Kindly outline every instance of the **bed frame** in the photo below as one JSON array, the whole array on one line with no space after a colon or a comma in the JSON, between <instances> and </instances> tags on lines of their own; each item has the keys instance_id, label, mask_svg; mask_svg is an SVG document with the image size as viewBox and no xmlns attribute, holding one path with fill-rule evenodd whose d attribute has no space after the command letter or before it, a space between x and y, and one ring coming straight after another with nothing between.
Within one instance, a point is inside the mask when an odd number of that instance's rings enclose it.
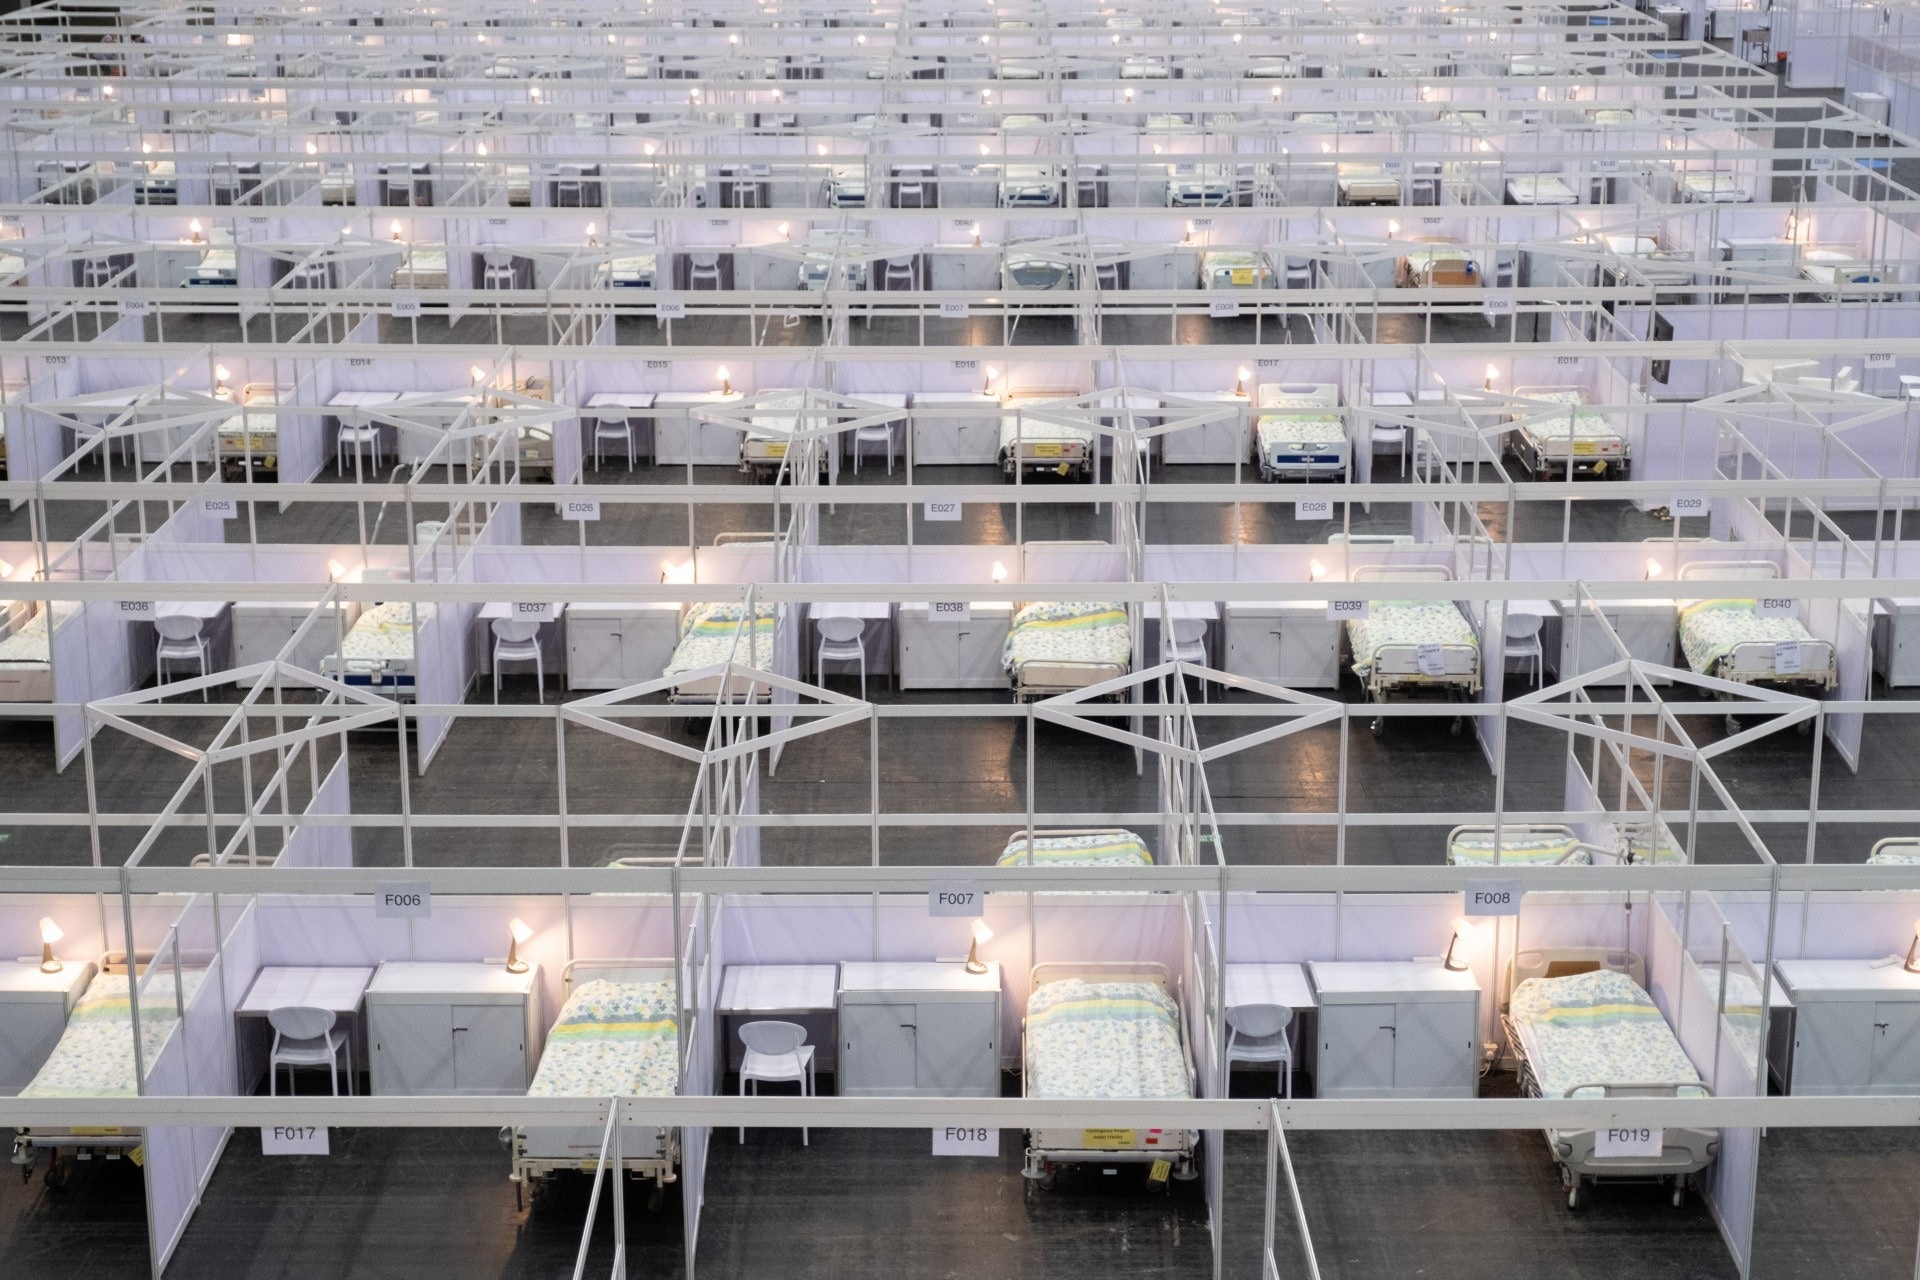
<instances>
[{"instance_id":1,"label":"bed frame","mask_svg":"<svg viewBox=\"0 0 1920 1280\"><path fill-rule=\"evenodd\" d=\"M1901 836L1884 838L1876 842L1870 849L1868 863L1871 864L1873 859L1883 851L1920 854L1920 836Z\"/></svg>"},{"instance_id":2,"label":"bed frame","mask_svg":"<svg viewBox=\"0 0 1920 1280\"><path fill-rule=\"evenodd\" d=\"M724 675L715 675L676 686L668 695L669 703L679 705L712 706L721 703L720 693ZM727 706L767 703L771 702L771 686L763 681L740 681L736 679L729 687L731 691L724 701ZM757 647L750 628L745 650L749 660ZM726 535L721 535L722 540L715 545L725 545ZM743 620L751 624L756 619ZM680 643L676 639L675 652ZM752 666L750 661L742 665ZM681 621L686 617L683 610Z\"/></svg>"},{"instance_id":3,"label":"bed frame","mask_svg":"<svg viewBox=\"0 0 1920 1280\"><path fill-rule=\"evenodd\" d=\"M1449 700L1464 701L1481 691L1480 652L1476 646L1455 643L1442 645L1443 674L1429 676L1419 670L1417 644L1384 644L1374 651L1365 687L1369 700L1383 704L1392 695L1437 691ZM1352 581L1452 581L1452 569L1442 565L1386 565L1359 565L1352 572ZM1385 735L1384 718L1375 717L1370 727L1376 738ZM1456 737L1464 731L1464 719L1457 716L1451 729Z\"/></svg>"},{"instance_id":4,"label":"bed frame","mask_svg":"<svg viewBox=\"0 0 1920 1280\"><path fill-rule=\"evenodd\" d=\"M52 665L50 660L38 662L0 662L0 701L26 703L50 703L54 701ZM5 625L4 634L8 635L31 622L41 609L52 610L51 602L27 600L5 601L4 614L0 619ZM51 619L48 634L49 652L53 641L53 633L58 624Z\"/></svg>"},{"instance_id":5,"label":"bed frame","mask_svg":"<svg viewBox=\"0 0 1920 1280\"><path fill-rule=\"evenodd\" d=\"M1837 669L1833 644L1808 634L1800 640L1801 672L1784 674L1777 670L1773 643L1764 641L1743 642L1718 664L1718 670L1704 674L1739 683L1779 686L1813 686L1823 693L1837 685ZM1681 581L1703 578L1768 581L1779 581L1779 566L1767 560L1733 561L1698 560L1679 566L1676 578ZM1802 735L1811 732L1811 720L1801 726ZM1729 714L1730 733L1736 718Z\"/></svg>"},{"instance_id":6,"label":"bed frame","mask_svg":"<svg viewBox=\"0 0 1920 1280\"><path fill-rule=\"evenodd\" d=\"M353 670L347 663L366 660L345 658L336 651L323 656L320 674L344 684L388 696L401 703L415 700L415 679L419 650L419 625L415 626L413 634L413 655L405 657L381 659L378 667L371 671ZM368 571L363 577L364 581L389 580L374 575L379 571ZM357 618L347 632L349 636L361 620Z\"/></svg>"},{"instance_id":7,"label":"bed frame","mask_svg":"<svg viewBox=\"0 0 1920 1280\"><path fill-rule=\"evenodd\" d=\"M1093 477L1098 440L1086 441L1047 432L1060 430L1044 422L1025 423L1026 409L1043 409L1046 401L1072 401L1084 393L1072 389L1057 390L1026 390L1010 393L1002 401L1002 412L1016 416L1020 423L1017 440L997 446L1003 474L1011 479L1020 468L1035 473L1055 473L1090 482Z\"/></svg>"},{"instance_id":8,"label":"bed frame","mask_svg":"<svg viewBox=\"0 0 1920 1280\"><path fill-rule=\"evenodd\" d=\"M1262 481L1272 482L1284 479L1311 480L1317 478L1344 479L1349 469L1353 443L1352 424L1342 405L1338 386L1334 384L1286 383L1261 385L1258 392L1251 435L1253 456ZM1280 462L1270 457L1260 437L1259 424L1263 419L1318 414L1331 411L1341 418L1343 434L1338 460L1331 465L1317 461ZM1287 396L1288 402L1269 401L1269 391L1275 396Z\"/></svg>"},{"instance_id":9,"label":"bed frame","mask_svg":"<svg viewBox=\"0 0 1920 1280\"><path fill-rule=\"evenodd\" d=\"M1534 823L1518 824L1499 824L1502 841L1524 839L1541 835L1550 835L1576 840L1575 848L1553 865L1580 865L1572 860L1583 851L1596 861L1602 859L1614 864L1624 861L1620 850L1577 840L1577 836L1571 827L1561 824ZM1495 824L1463 824L1452 829L1447 837L1446 858L1448 865L1491 865L1487 864L1454 864L1452 848L1456 840L1463 835L1492 835L1496 829Z\"/></svg>"},{"instance_id":10,"label":"bed frame","mask_svg":"<svg viewBox=\"0 0 1920 1280\"><path fill-rule=\"evenodd\" d=\"M1077 691L1102 682L1125 677L1130 672L1130 663L1092 662L1061 659L1029 660L1018 665L1012 673L1014 702L1020 703Z\"/></svg>"},{"instance_id":11,"label":"bed frame","mask_svg":"<svg viewBox=\"0 0 1920 1280\"><path fill-rule=\"evenodd\" d=\"M1118 1146L1090 1146L1086 1129L1030 1129L1022 1177L1049 1189L1059 1165L1075 1163L1109 1165L1169 1160L1174 1164L1173 1176L1184 1181L1199 1176L1193 1161L1199 1133L1189 1130L1110 1130ZM1046 982L1077 978L1093 982L1133 981L1152 984L1172 995L1178 1005L1180 995L1165 966L1154 962L1047 962L1031 969L1029 993ZM1190 1094L1194 1092L1196 1075L1183 1012L1178 1022L1180 1045ZM1031 1075L1027 1068L1026 1019L1022 1016L1022 1096L1026 1097ZM1129 1141L1117 1142L1123 1134Z\"/></svg>"},{"instance_id":12,"label":"bed frame","mask_svg":"<svg viewBox=\"0 0 1920 1280\"><path fill-rule=\"evenodd\" d=\"M595 1173L605 1129L601 1126L517 1126L501 1132L512 1153L510 1180L516 1184L516 1198L521 1186L530 1186L536 1196L544 1191L552 1175L563 1172ZM654 1180L652 1208L663 1195L665 1185L676 1180L681 1154L681 1130L677 1127L622 1125L620 1169L637 1178ZM599 979L628 982L655 981L673 976L676 964L669 958L634 958L626 959L575 959L562 968L563 994L571 995L576 981Z\"/></svg>"},{"instance_id":13,"label":"bed frame","mask_svg":"<svg viewBox=\"0 0 1920 1280\"><path fill-rule=\"evenodd\" d=\"M1517 426L1509 433L1510 449L1536 480L1550 480L1571 474L1592 479L1625 479L1630 468L1630 445L1624 436L1614 430L1606 438L1582 442L1570 437L1561 445L1549 444L1544 448L1530 437L1524 429ZM1527 398L1579 389L1583 397L1582 405L1556 407L1569 413L1578 413L1584 402L1584 389L1539 386L1514 389L1515 398ZM1549 412L1542 410L1517 415L1526 418L1546 418ZM1591 447L1585 453L1579 447L1584 443Z\"/></svg>"},{"instance_id":14,"label":"bed frame","mask_svg":"<svg viewBox=\"0 0 1920 1280\"><path fill-rule=\"evenodd\" d=\"M1718 1129L1664 1128L1662 1153L1652 1157L1596 1156L1596 1130L1545 1129L1550 1156L1560 1169L1570 1209L1581 1204L1583 1182L1600 1179L1673 1181L1672 1199L1676 1208L1683 1202L1688 1178L1712 1165L1720 1148ZM1518 950L1508 965L1508 999L1520 983L1532 978L1559 977L1606 968L1624 974L1645 990L1645 960L1637 953L1609 948L1571 947ZM1599 1089L1608 1097L1673 1097L1683 1088L1712 1093L1707 1083L1685 1085L1621 1081L1589 1081L1574 1089ZM1541 1097L1536 1070L1509 1012L1501 1016L1506 1039L1517 1062L1522 1096Z\"/></svg>"}]
</instances>

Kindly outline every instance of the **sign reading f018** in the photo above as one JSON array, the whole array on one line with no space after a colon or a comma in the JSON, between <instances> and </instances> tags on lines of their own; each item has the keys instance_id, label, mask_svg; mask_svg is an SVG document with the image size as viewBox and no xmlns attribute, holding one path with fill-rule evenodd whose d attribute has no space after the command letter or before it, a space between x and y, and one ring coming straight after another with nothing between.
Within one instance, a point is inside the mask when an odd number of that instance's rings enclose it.
<instances>
[{"instance_id":1,"label":"sign reading f018","mask_svg":"<svg viewBox=\"0 0 1920 1280\"><path fill-rule=\"evenodd\" d=\"M978 882L968 881L940 881L929 884L928 911L932 917L978 917L984 915L984 895Z\"/></svg>"}]
</instances>

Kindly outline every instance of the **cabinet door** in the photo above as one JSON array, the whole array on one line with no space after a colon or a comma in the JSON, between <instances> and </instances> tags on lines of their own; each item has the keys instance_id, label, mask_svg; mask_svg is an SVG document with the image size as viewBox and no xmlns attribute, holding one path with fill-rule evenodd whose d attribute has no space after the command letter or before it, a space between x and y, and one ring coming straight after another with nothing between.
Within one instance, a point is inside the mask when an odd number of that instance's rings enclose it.
<instances>
[{"instance_id":1,"label":"cabinet door","mask_svg":"<svg viewBox=\"0 0 1920 1280\"><path fill-rule=\"evenodd\" d=\"M949 687L960 669L959 629L948 623L935 623L923 617L902 621L901 648L902 688L932 688Z\"/></svg>"},{"instance_id":2,"label":"cabinet door","mask_svg":"<svg viewBox=\"0 0 1920 1280\"><path fill-rule=\"evenodd\" d=\"M1245 618L1229 622L1226 668L1230 673L1277 683L1281 668L1282 634L1280 620L1272 618Z\"/></svg>"},{"instance_id":3,"label":"cabinet door","mask_svg":"<svg viewBox=\"0 0 1920 1280\"><path fill-rule=\"evenodd\" d=\"M1874 1007L1874 1029L1876 1033L1871 1072L1871 1088L1874 1093L1905 1094L1920 1092L1920 1003L1897 1001L1877 1003Z\"/></svg>"},{"instance_id":4,"label":"cabinet door","mask_svg":"<svg viewBox=\"0 0 1920 1280\"><path fill-rule=\"evenodd\" d=\"M915 1086L919 1092L940 1096L997 1096L999 1079L994 1004L982 1001L923 1003L917 1006L917 1045Z\"/></svg>"},{"instance_id":5,"label":"cabinet door","mask_svg":"<svg viewBox=\"0 0 1920 1280\"><path fill-rule=\"evenodd\" d=\"M620 620L612 618L568 618L566 623L568 639L568 675L570 688L617 688L623 682L621 652L622 637Z\"/></svg>"},{"instance_id":6,"label":"cabinet door","mask_svg":"<svg viewBox=\"0 0 1920 1280\"><path fill-rule=\"evenodd\" d=\"M918 1006L912 1003L877 1003L855 1002L841 1006L842 1069L842 1093L906 1093L915 1088Z\"/></svg>"},{"instance_id":7,"label":"cabinet door","mask_svg":"<svg viewBox=\"0 0 1920 1280\"><path fill-rule=\"evenodd\" d=\"M1796 1010L1791 1092L1797 1095L1832 1095L1864 1093L1870 1081L1878 1036L1874 1004L1862 1001L1815 1001L1802 1002Z\"/></svg>"},{"instance_id":8,"label":"cabinet door","mask_svg":"<svg viewBox=\"0 0 1920 1280\"><path fill-rule=\"evenodd\" d=\"M915 462L922 464L950 464L961 460L965 420L942 416L916 420L913 430Z\"/></svg>"},{"instance_id":9,"label":"cabinet door","mask_svg":"<svg viewBox=\"0 0 1920 1280\"><path fill-rule=\"evenodd\" d=\"M1322 617L1290 616L1280 623L1278 662L1278 682L1290 688L1329 688L1338 686L1338 624Z\"/></svg>"},{"instance_id":10,"label":"cabinet door","mask_svg":"<svg viewBox=\"0 0 1920 1280\"><path fill-rule=\"evenodd\" d=\"M23 1000L0 1005L0 1083L0 1093L16 1094L33 1080L63 1035L66 1024L66 1007L58 1000Z\"/></svg>"},{"instance_id":11,"label":"cabinet door","mask_svg":"<svg viewBox=\"0 0 1920 1280\"><path fill-rule=\"evenodd\" d=\"M453 1091L462 1094L499 1094L524 1092L528 1084L525 1022L526 1010L521 1004L454 1005L450 1011L454 1070Z\"/></svg>"},{"instance_id":12,"label":"cabinet door","mask_svg":"<svg viewBox=\"0 0 1920 1280\"><path fill-rule=\"evenodd\" d=\"M621 672L623 685L659 679L671 659L676 639L677 617L668 611L625 619L621 640Z\"/></svg>"},{"instance_id":13,"label":"cabinet door","mask_svg":"<svg viewBox=\"0 0 1920 1280\"><path fill-rule=\"evenodd\" d=\"M1420 1001L1398 1005L1395 1018L1394 1081L1396 1093L1432 1096L1472 1094L1475 1083L1473 1048L1475 1036L1473 1003L1466 1001Z\"/></svg>"},{"instance_id":14,"label":"cabinet door","mask_svg":"<svg viewBox=\"0 0 1920 1280\"><path fill-rule=\"evenodd\" d=\"M368 1003L372 1055L373 1091L377 1094L400 1095L441 1094L455 1091L453 1011L445 1005L407 1004L380 1001Z\"/></svg>"},{"instance_id":15,"label":"cabinet door","mask_svg":"<svg viewBox=\"0 0 1920 1280\"><path fill-rule=\"evenodd\" d=\"M1008 680L1002 661L1008 625L1003 621L989 622L977 620L954 628L955 636L954 674L959 687L1006 687Z\"/></svg>"},{"instance_id":16,"label":"cabinet door","mask_svg":"<svg viewBox=\"0 0 1920 1280\"><path fill-rule=\"evenodd\" d=\"M1320 1014L1321 1040L1317 1086L1321 1096L1386 1096L1392 1092L1395 1067L1395 1007L1390 1004L1342 1004L1323 1007Z\"/></svg>"}]
</instances>

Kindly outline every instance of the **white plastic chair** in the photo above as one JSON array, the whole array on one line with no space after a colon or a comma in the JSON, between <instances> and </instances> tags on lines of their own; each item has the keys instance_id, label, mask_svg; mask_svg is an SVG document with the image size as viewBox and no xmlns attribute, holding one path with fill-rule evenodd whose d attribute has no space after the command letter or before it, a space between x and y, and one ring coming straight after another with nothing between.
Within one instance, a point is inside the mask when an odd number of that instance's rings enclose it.
<instances>
[{"instance_id":1,"label":"white plastic chair","mask_svg":"<svg viewBox=\"0 0 1920 1280\"><path fill-rule=\"evenodd\" d=\"M894 257L886 260L882 283L883 291L910 290L914 288L914 261L912 257Z\"/></svg>"},{"instance_id":2,"label":"white plastic chair","mask_svg":"<svg viewBox=\"0 0 1920 1280\"><path fill-rule=\"evenodd\" d=\"M697 252L689 255L689 290L697 290L705 288L719 291L723 286L718 252Z\"/></svg>"},{"instance_id":3,"label":"white plastic chair","mask_svg":"<svg viewBox=\"0 0 1920 1280\"><path fill-rule=\"evenodd\" d=\"M1235 1061L1275 1064L1279 1068L1282 1097L1291 1098L1291 1079L1294 1056L1289 1034L1294 1011L1289 1007L1276 1005L1251 1005L1229 1008L1224 1017L1230 1030L1225 1059L1229 1070Z\"/></svg>"},{"instance_id":4,"label":"white plastic chair","mask_svg":"<svg viewBox=\"0 0 1920 1280\"><path fill-rule=\"evenodd\" d=\"M502 253L487 253L484 258L484 269L482 283L482 290L512 290L516 286L514 266L510 255Z\"/></svg>"},{"instance_id":5,"label":"white plastic chair","mask_svg":"<svg viewBox=\"0 0 1920 1280\"><path fill-rule=\"evenodd\" d=\"M864 445L877 443L884 447L888 472L891 476L894 447L893 423L889 423L854 428L851 445L853 452L854 472L858 474Z\"/></svg>"},{"instance_id":6,"label":"white plastic chair","mask_svg":"<svg viewBox=\"0 0 1920 1280\"><path fill-rule=\"evenodd\" d=\"M1204 619L1186 618L1176 618L1171 621L1172 647L1172 660L1205 666L1207 660L1205 640L1208 624ZM1203 701L1209 700L1209 682L1203 679L1199 682Z\"/></svg>"},{"instance_id":7,"label":"white plastic chair","mask_svg":"<svg viewBox=\"0 0 1920 1280\"><path fill-rule=\"evenodd\" d=\"M747 1096L749 1081L754 1082L752 1093L757 1096L759 1082L793 1082L799 1085L803 1096L814 1095L814 1047L805 1043L807 1029L797 1024L778 1021L758 1021L743 1024L739 1029L745 1051L740 1072L739 1095ZM803 1145L810 1145L808 1130L802 1127ZM745 1128L739 1128L739 1142L744 1143Z\"/></svg>"},{"instance_id":8,"label":"white plastic chair","mask_svg":"<svg viewBox=\"0 0 1920 1280\"><path fill-rule=\"evenodd\" d=\"M861 699L865 701L865 656L863 640L865 621L858 618L836 617L823 617L818 619L817 624L821 638L815 670L824 678L824 665L827 661L858 662L860 670Z\"/></svg>"},{"instance_id":9,"label":"white plastic chair","mask_svg":"<svg viewBox=\"0 0 1920 1280\"><path fill-rule=\"evenodd\" d=\"M596 420L593 435L594 465L596 472L601 468L602 444L606 441L618 440L623 442L628 470L632 472L635 446L631 420L625 417L611 418L604 416Z\"/></svg>"},{"instance_id":10,"label":"white plastic chair","mask_svg":"<svg viewBox=\"0 0 1920 1280\"><path fill-rule=\"evenodd\" d=\"M347 421L342 420L336 440L336 457L337 469L344 478L347 474L345 459L349 445L357 457L363 447L371 447L373 465L376 473L381 469L383 457L380 428L377 422L370 421L358 426L349 425Z\"/></svg>"},{"instance_id":11,"label":"white plastic chair","mask_svg":"<svg viewBox=\"0 0 1920 1280\"><path fill-rule=\"evenodd\" d=\"M539 691L539 700L544 702L544 675L542 654L538 639L539 622L498 618L493 620L491 626L495 639L493 654L493 700L497 706L499 699L502 661L530 661L535 664Z\"/></svg>"},{"instance_id":12,"label":"white plastic chair","mask_svg":"<svg viewBox=\"0 0 1920 1280\"><path fill-rule=\"evenodd\" d=\"M209 675L209 645L203 634L203 624L200 618L177 614L156 616L155 623L159 638L156 648L156 675L160 683L167 683L168 663L194 662L201 676ZM207 702L207 691L203 686L202 699Z\"/></svg>"},{"instance_id":13,"label":"white plastic chair","mask_svg":"<svg viewBox=\"0 0 1920 1280\"><path fill-rule=\"evenodd\" d=\"M908 199L912 199L912 207L927 208L926 189L924 180L925 170L916 166L901 166L894 170L895 208L908 208Z\"/></svg>"},{"instance_id":14,"label":"white plastic chair","mask_svg":"<svg viewBox=\"0 0 1920 1280\"><path fill-rule=\"evenodd\" d=\"M277 1072L283 1065L289 1069L290 1093L293 1088L292 1068L302 1066L322 1066L328 1068L333 1095L340 1094L340 1052L345 1049L347 1095L352 1096L352 1057L350 1031L335 1028L336 1016L333 1011L305 1006L288 1006L271 1010L267 1018L275 1033L269 1059L270 1096L277 1096Z\"/></svg>"},{"instance_id":15,"label":"white plastic chair","mask_svg":"<svg viewBox=\"0 0 1920 1280\"><path fill-rule=\"evenodd\" d=\"M1538 615L1524 612L1510 612L1505 617L1504 659L1521 658L1532 662L1534 684L1537 688L1544 681L1544 651L1541 635L1542 618Z\"/></svg>"},{"instance_id":16,"label":"white plastic chair","mask_svg":"<svg viewBox=\"0 0 1920 1280\"><path fill-rule=\"evenodd\" d=\"M1120 287L1118 263L1108 262L1094 264L1094 279L1096 289L1104 291L1117 291Z\"/></svg>"}]
</instances>

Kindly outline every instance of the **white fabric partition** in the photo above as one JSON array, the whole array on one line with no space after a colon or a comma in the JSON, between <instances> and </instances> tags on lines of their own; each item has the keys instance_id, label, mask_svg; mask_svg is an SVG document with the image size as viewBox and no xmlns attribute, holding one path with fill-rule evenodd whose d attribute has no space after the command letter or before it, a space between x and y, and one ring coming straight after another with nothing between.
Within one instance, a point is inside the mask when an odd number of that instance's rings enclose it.
<instances>
[{"instance_id":1,"label":"white fabric partition","mask_svg":"<svg viewBox=\"0 0 1920 1280\"><path fill-rule=\"evenodd\" d=\"M719 1030L718 999L726 962L717 921L726 907L717 899L711 903L711 920L698 905L688 912L687 961L682 978L689 988L682 996L683 1024L688 1035L680 1086L681 1095L716 1095L722 1066L715 1058ZM682 1130L681 1178L685 1259L689 1276L693 1275L704 1196L706 1163L713 1130L707 1126L685 1126Z\"/></svg>"},{"instance_id":2,"label":"white fabric partition","mask_svg":"<svg viewBox=\"0 0 1920 1280\"><path fill-rule=\"evenodd\" d=\"M49 639L55 701L72 705L125 692L132 687L131 652L116 602L96 600L84 603L70 616L54 628ZM59 713L55 718L55 745L58 768L64 769L81 753L84 715L76 711Z\"/></svg>"},{"instance_id":3,"label":"white fabric partition","mask_svg":"<svg viewBox=\"0 0 1920 1280\"><path fill-rule=\"evenodd\" d=\"M353 866L353 827L303 823L293 829L283 850L275 862L276 866L345 868ZM337 759L304 811L308 815L348 815L352 813L348 755L344 754Z\"/></svg>"},{"instance_id":4,"label":"white fabric partition","mask_svg":"<svg viewBox=\"0 0 1920 1280\"><path fill-rule=\"evenodd\" d=\"M1064 543L1028 543L1020 548L1024 565L1022 580L1029 583L1082 583L1127 582L1128 573L1125 549L1117 546Z\"/></svg>"}]
</instances>

